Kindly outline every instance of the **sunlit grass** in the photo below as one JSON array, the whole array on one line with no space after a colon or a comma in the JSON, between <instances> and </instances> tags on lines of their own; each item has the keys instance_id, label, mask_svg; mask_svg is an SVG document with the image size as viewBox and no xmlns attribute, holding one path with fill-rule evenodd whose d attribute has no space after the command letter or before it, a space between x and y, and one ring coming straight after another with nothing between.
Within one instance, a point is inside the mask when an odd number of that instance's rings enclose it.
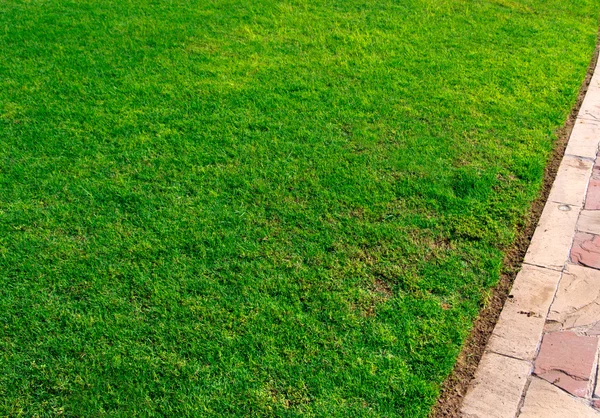
<instances>
[{"instance_id":1,"label":"sunlit grass","mask_svg":"<svg viewBox=\"0 0 600 418\"><path fill-rule=\"evenodd\" d=\"M337 2L246 0L207 1L11 0L0 2L0 416L215 416L426 417L487 292L499 278L503 254L540 189L543 168L556 134L575 100L595 45L599 3L592 1L349 0Z\"/></svg>"}]
</instances>

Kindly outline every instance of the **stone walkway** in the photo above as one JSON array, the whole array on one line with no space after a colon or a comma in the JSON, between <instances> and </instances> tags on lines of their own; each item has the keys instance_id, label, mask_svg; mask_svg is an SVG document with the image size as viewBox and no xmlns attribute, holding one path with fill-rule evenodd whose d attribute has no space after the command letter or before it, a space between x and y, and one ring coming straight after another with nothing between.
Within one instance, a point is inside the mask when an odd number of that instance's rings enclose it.
<instances>
[{"instance_id":1,"label":"stone walkway","mask_svg":"<svg viewBox=\"0 0 600 418\"><path fill-rule=\"evenodd\" d=\"M462 416L466 418L505 418L600 417L600 387L598 365L600 330L600 159L597 154L600 138L600 64L596 70L581 108L555 181L520 271L484 353L476 374L462 405Z\"/></svg>"}]
</instances>

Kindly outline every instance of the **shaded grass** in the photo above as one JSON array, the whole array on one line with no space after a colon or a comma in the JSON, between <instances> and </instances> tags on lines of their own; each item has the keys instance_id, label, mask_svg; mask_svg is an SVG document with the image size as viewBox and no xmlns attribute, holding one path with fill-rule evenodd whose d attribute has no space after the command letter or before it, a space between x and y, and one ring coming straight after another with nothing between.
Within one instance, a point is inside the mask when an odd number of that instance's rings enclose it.
<instances>
[{"instance_id":1,"label":"shaded grass","mask_svg":"<svg viewBox=\"0 0 600 418\"><path fill-rule=\"evenodd\" d=\"M129 416L426 416L490 287L500 276L502 256L541 185L543 169L555 136L573 104L595 44L598 5L590 1L357 1L315 3L304 1L9 1L0 6L0 412L4 415Z\"/></svg>"}]
</instances>

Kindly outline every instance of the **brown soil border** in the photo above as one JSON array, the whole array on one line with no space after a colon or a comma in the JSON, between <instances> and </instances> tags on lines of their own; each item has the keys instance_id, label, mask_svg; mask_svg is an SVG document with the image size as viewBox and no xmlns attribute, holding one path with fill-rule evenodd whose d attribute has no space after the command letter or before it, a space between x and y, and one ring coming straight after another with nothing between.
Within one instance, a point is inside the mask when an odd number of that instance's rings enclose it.
<instances>
[{"instance_id":1,"label":"brown soil border","mask_svg":"<svg viewBox=\"0 0 600 418\"><path fill-rule=\"evenodd\" d=\"M493 290L487 305L483 307L464 345L453 370L442 386L439 398L431 413L429 418L459 418L462 401L473 378L490 336L494 328L511 288L514 280L522 265L523 260L540 217L564 154L571 132L597 63L600 49L600 31L599 33L596 48L579 92L576 103L572 109L564 125L558 129L554 149L545 169L542 189L538 198L533 202L527 218L518 226L519 232L512 246L507 251L504 258L503 271L498 284Z\"/></svg>"}]
</instances>

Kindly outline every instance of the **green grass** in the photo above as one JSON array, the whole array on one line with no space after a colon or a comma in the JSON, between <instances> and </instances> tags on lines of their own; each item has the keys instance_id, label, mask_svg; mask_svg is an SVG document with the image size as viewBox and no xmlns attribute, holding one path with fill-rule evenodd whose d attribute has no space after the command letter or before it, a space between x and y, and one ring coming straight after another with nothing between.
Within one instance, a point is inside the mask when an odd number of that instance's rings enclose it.
<instances>
[{"instance_id":1,"label":"green grass","mask_svg":"<svg viewBox=\"0 0 600 418\"><path fill-rule=\"evenodd\" d=\"M576 98L594 49L600 4L590 0L354 0L317 2L306 0L7 0L0 2L0 416L211 416L426 417L488 292L500 276L503 255L540 190L543 170L556 135Z\"/></svg>"}]
</instances>

